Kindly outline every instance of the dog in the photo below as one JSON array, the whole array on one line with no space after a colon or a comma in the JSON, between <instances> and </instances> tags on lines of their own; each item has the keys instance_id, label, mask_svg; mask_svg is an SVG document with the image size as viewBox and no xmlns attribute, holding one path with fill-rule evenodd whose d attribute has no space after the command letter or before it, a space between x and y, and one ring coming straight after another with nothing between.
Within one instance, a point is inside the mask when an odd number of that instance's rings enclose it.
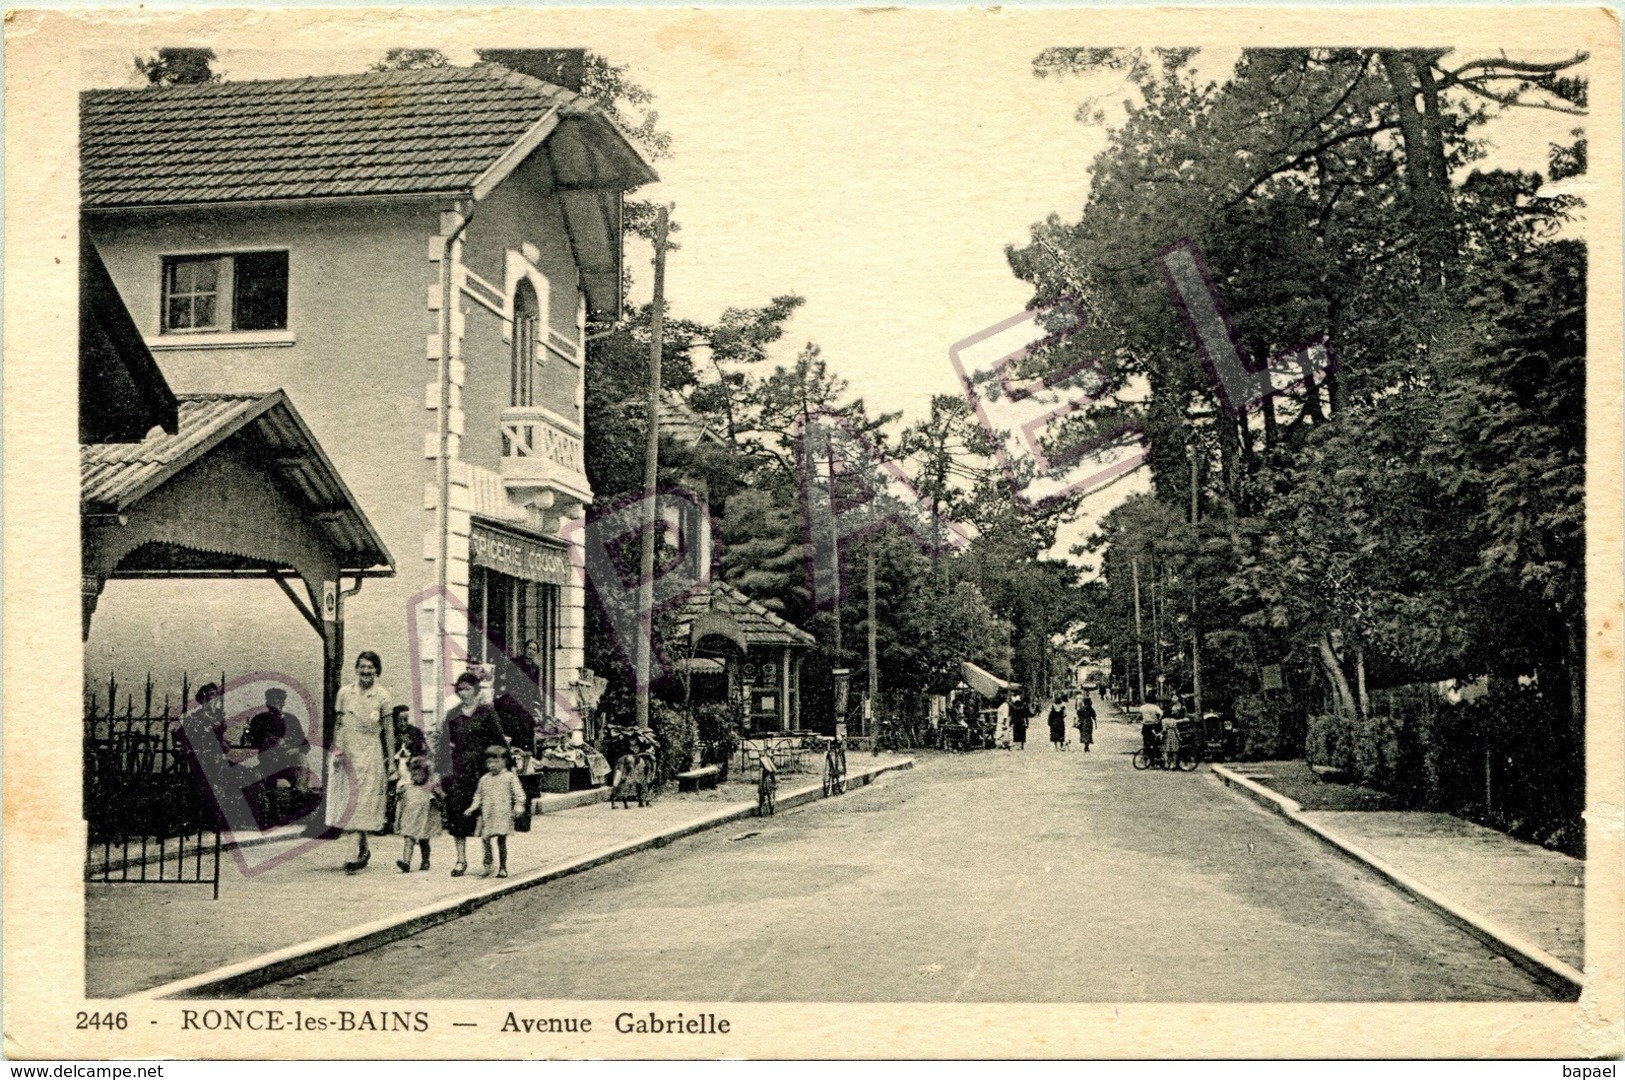
<instances>
[{"instance_id":1,"label":"dog","mask_svg":"<svg viewBox=\"0 0 1625 1080\"><path fill-rule=\"evenodd\" d=\"M653 756L647 753L626 753L616 760L611 779L612 788L610 802L613 809L618 801L625 808L630 808L631 799L635 797L640 807L649 806L652 792L655 764Z\"/></svg>"}]
</instances>

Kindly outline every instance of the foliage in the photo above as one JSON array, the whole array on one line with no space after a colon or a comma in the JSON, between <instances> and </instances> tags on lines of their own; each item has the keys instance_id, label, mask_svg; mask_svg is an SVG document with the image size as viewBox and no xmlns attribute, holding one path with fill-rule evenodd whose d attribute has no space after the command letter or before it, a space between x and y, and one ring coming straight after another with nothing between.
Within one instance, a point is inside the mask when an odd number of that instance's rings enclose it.
<instances>
[{"instance_id":1,"label":"foliage","mask_svg":"<svg viewBox=\"0 0 1625 1080\"><path fill-rule=\"evenodd\" d=\"M383 58L373 64L370 70L376 72L386 72L410 70L437 69L451 66L450 60L442 51L432 48L393 48L388 50Z\"/></svg>"},{"instance_id":2,"label":"foliage","mask_svg":"<svg viewBox=\"0 0 1625 1080\"><path fill-rule=\"evenodd\" d=\"M150 57L133 57L134 70L151 85L164 87L218 83L224 75L213 71L212 66L217 60L216 52L207 48L158 48Z\"/></svg>"},{"instance_id":3,"label":"foliage","mask_svg":"<svg viewBox=\"0 0 1625 1080\"><path fill-rule=\"evenodd\" d=\"M705 765L717 765L720 769L720 780L726 781L731 762L740 745L740 733L743 729L743 710L741 702L716 702L699 705L695 710L696 731L700 747L700 764Z\"/></svg>"},{"instance_id":4,"label":"foliage","mask_svg":"<svg viewBox=\"0 0 1625 1080\"><path fill-rule=\"evenodd\" d=\"M662 778L669 783L678 773L691 769L697 744L693 727L683 709L655 701L651 702L650 725L658 745L657 758Z\"/></svg>"}]
</instances>

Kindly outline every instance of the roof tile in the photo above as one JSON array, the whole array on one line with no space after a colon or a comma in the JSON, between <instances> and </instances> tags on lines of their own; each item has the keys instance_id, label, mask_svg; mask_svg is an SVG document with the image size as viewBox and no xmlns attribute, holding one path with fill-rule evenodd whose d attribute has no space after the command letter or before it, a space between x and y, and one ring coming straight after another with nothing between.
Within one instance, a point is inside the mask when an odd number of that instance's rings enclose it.
<instances>
[{"instance_id":1,"label":"roof tile","mask_svg":"<svg viewBox=\"0 0 1625 1080\"><path fill-rule=\"evenodd\" d=\"M590 118L606 128L609 123L586 97L490 63L476 66L174 87L91 91L81 96L81 196L86 209L379 193L428 194L466 190L497 159L556 106L564 117Z\"/></svg>"}]
</instances>

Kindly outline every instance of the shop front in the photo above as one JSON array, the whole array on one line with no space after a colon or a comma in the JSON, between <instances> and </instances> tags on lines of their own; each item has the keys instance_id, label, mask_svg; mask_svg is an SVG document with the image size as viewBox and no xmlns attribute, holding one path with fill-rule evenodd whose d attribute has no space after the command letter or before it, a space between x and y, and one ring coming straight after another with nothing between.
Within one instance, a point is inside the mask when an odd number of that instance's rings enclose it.
<instances>
[{"instance_id":1,"label":"shop front","mask_svg":"<svg viewBox=\"0 0 1625 1080\"><path fill-rule=\"evenodd\" d=\"M475 520L470 529L469 631L468 652L470 662L488 666L496 673L500 691L510 693L535 714L544 730L562 723L557 704L560 662L560 597L569 577L569 560L565 544Z\"/></svg>"}]
</instances>

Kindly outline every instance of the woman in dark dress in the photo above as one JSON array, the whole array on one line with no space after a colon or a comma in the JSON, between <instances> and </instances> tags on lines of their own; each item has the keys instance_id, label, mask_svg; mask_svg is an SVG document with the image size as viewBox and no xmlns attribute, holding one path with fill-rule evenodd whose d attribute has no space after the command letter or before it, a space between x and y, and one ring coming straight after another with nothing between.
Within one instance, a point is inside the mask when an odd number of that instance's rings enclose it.
<instances>
[{"instance_id":1,"label":"woman in dark dress","mask_svg":"<svg viewBox=\"0 0 1625 1080\"><path fill-rule=\"evenodd\" d=\"M1065 708L1061 699L1057 696L1052 703L1048 715L1048 724L1050 740L1054 749L1059 750L1064 750L1066 737L1065 730Z\"/></svg>"},{"instance_id":2,"label":"woman in dark dress","mask_svg":"<svg viewBox=\"0 0 1625 1080\"><path fill-rule=\"evenodd\" d=\"M503 733L495 713L490 706L479 702L480 679L473 672L466 672L456 680L455 688L460 704L447 713L442 729L442 738L447 739L452 774L446 788L444 811L445 830L453 837L456 850L456 861L450 876L463 876L466 871L466 841L477 829L477 820L465 814L474 801L480 778L486 771L484 756L487 747L503 745Z\"/></svg>"}]
</instances>

